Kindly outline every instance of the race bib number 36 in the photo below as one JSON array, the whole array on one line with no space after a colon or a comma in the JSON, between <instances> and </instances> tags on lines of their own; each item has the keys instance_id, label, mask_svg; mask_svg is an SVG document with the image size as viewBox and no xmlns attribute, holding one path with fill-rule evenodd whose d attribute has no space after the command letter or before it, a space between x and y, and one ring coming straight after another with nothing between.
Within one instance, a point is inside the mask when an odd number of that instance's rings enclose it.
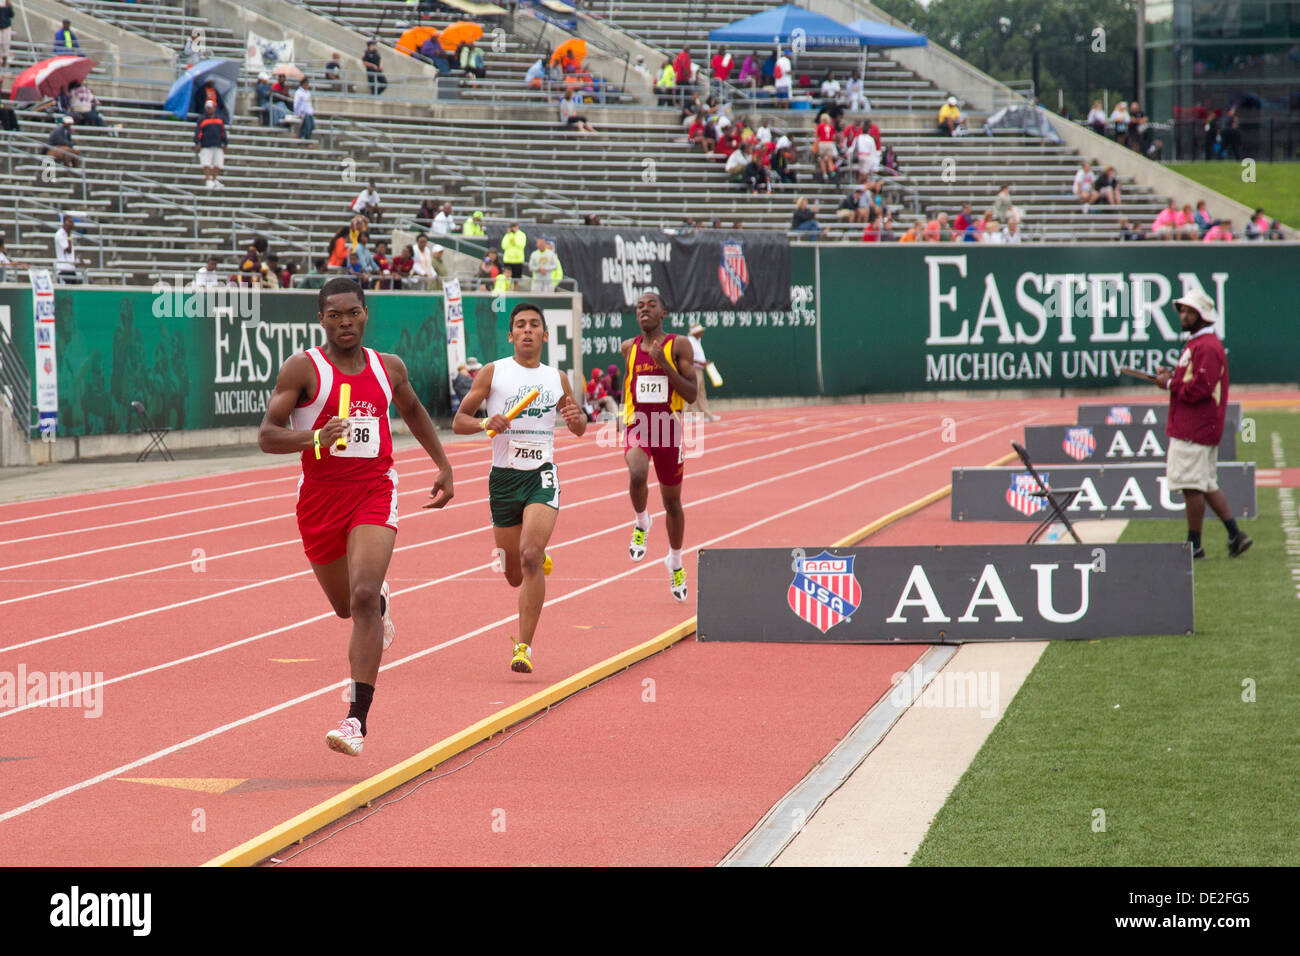
<instances>
[{"instance_id":1,"label":"race bib number 36","mask_svg":"<svg viewBox=\"0 0 1300 956\"><path fill-rule=\"evenodd\" d=\"M510 464L513 469L520 470L535 470L549 460L546 443L512 439L510 443Z\"/></svg>"},{"instance_id":2,"label":"race bib number 36","mask_svg":"<svg viewBox=\"0 0 1300 956\"><path fill-rule=\"evenodd\" d=\"M661 375L638 375L636 382L636 398L639 403L667 403L669 396L669 385L667 376Z\"/></svg>"},{"instance_id":3,"label":"race bib number 36","mask_svg":"<svg viewBox=\"0 0 1300 956\"><path fill-rule=\"evenodd\" d=\"M375 458L379 455L380 437L379 418L364 416L355 416L349 419L350 427L350 435L346 449L335 448L332 453L335 457L356 458Z\"/></svg>"}]
</instances>

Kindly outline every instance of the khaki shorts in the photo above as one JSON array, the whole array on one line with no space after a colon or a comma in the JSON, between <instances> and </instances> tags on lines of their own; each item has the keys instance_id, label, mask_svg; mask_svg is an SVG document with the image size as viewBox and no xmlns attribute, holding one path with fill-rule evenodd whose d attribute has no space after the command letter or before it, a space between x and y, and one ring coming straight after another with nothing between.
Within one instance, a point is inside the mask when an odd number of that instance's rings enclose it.
<instances>
[{"instance_id":1,"label":"khaki shorts","mask_svg":"<svg viewBox=\"0 0 1300 956\"><path fill-rule=\"evenodd\" d=\"M835 157L837 154L836 144L832 141L818 141L818 155L826 157Z\"/></svg>"},{"instance_id":2,"label":"khaki shorts","mask_svg":"<svg viewBox=\"0 0 1300 956\"><path fill-rule=\"evenodd\" d=\"M1217 446L1207 446L1170 437L1167 458L1167 479L1170 490L1194 490L1209 493L1219 490L1217 479Z\"/></svg>"}]
</instances>

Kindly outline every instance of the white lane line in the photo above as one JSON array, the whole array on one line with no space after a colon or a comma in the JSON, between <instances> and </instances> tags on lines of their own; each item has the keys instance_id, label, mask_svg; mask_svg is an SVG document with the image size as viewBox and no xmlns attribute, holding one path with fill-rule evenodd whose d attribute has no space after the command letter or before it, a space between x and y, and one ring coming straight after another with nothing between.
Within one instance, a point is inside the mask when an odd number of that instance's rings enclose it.
<instances>
[{"instance_id":1,"label":"white lane line","mask_svg":"<svg viewBox=\"0 0 1300 956\"><path fill-rule=\"evenodd\" d=\"M0 648L0 654L21 649L104 627L200 603L212 599L311 574L310 568L275 579L263 580L173 603L139 611L107 621L99 622L28 640ZM794 446L761 456L697 472L701 476L748 466L753 463L837 441L844 441L843 436L835 435L825 439ZM446 536L395 548L395 554L486 531L488 526L476 526L470 529ZM627 495L626 488L606 495L586 499L566 507L570 510ZM861 454L927 434L923 431L883 444L869 447ZM619 468L587 477L598 477L622 473L625 469ZM861 429L859 435L875 429ZM0 718L12 712L0 712ZM474 502L466 502L462 506L467 507ZM428 511L416 513L435 514Z\"/></svg>"},{"instance_id":2,"label":"white lane line","mask_svg":"<svg viewBox=\"0 0 1300 956\"><path fill-rule=\"evenodd\" d=\"M48 533L25 538L0 541L0 545L12 544L50 538L61 538L74 533L104 530L129 525L155 522L178 516L241 506L245 504L284 498L296 498L296 489L292 492L241 501L228 502L106 525ZM173 538L161 538L130 542L64 555L51 556L27 562L0 567L0 572L46 563L82 557L105 552L173 540ZM608 453L598 453L570 460L567 465L580 464L608 457ZM246 524L274 521L280 518L294 517L293 511L262 517ZM430 467L406 472L398 477L410 478L432 473L438 469ZM184 534L205 534L219 531L226 527L238 527L244 525L230 525L190 532ZM425 490L417 487L399 492L399 499L404 496L421 495ZM842 427L843 423L828 422L814 426L815 430ZM486 480L485 474L458 479L459 482ZM491 464L480 461L468 462L469 467ZM744 426L734 431L743 431L756 426ZM286 483L293 479L291 474L282 480ZM734 442L722 448L735 447L738 443Z\"/></svg>"},{"instance_id":3,"label":"white lane line","mask_svg":"<svg viewBox=\"0 0 1300 956\"><path fill-rule=\"evenodd\" d=\"M0 815L0 824L47 804L221 734L327 693L341 689L349 682L345 679L223 725L126 764L38 798ZM941 456L1011 429L1020 428L1040 417L1041 412L1008 426L1002 426L977 438L947 447L933 454L863 480L685 549L684 553L693 552L850 492L882 479L896 475ZM517 618L516 614L483 626L442 643L382 666L381 671L414 661L508 623ZM545 606L549 607L649 568L645 563L547 601ZM789 477L835 463L831 460L777 477ZM432 582L405 589L397 594L411 592L432 586ZM312 620L319 620L333 615L325 614ZM766 482L760 481L746 487L755 487ZM626 529L625 522L615 529ZM584 537L592 537L605 532L598 532ZM702 501L724 496L716 495Z\"/></svg>"},{"instance_id":4,"label":"white lane line","mask_svg":"<svg viewBox=\"0 0 1300 956\"><path fill-rule=\"evenodd\" d=\"M0 567L0 573L30 566L50 563L148 544L160 543L180 538L219 533L235 528L293 517L293 513L285 513L231 525L180 533L166 537L123 543L71 554L48 557L24 563ZM486 502L486 498L455 500L438 513L446 514L453 509L473 506ZM595 477L604 477L624 470L625 465L613 470L566 478L569 484ZM910 424L927 416L919 416L898 422L859 430L858 434ZM605 460L610 457L609 453L597 454L565 462L565 468L580 463ZM709 449L706 453L715 453L751 443L747 441L729 443ZM823 431L839 427L833 423L823 423L804 429L800 433ZM486 481L487 474L457 479L458 486L480 481ZM54 593L102 583L101 579L42 593ZM30 599L41 595L25 595L0 601L0 605ZM424 489L417 488L403 492L399 491L399 501L402 495L421 495ZM433 513L422 509L418 509L405 516L409 519L413 517ZM800 447L809 447L844 437L837 434L828 439ZM186 561L156 569L161 570L182 566L191 563ZM287 539L276 544L292 544L300 539ZM147 571L132 574L151 573Z\"/></svg>"}]
</instances>

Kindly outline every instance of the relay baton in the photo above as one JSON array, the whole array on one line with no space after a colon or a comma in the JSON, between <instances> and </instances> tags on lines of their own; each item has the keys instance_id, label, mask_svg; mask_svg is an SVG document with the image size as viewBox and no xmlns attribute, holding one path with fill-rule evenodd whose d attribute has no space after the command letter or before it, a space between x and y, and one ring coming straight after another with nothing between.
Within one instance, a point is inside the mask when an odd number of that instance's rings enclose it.
<instances>
[{"instance_id":1,"label":"relay baton","mask_svg":"<svg viewBox=\"0 0 1300 956\"><path fill-rule=\"evenodd\" d=\"M339 408L338 417L345 420L348 419L350 410L350 384L345 383L340 386ZM344 433L338 439L335 446L340 449L346 449L347 445L347 432L345 427Z\"/></svg>"},{"instance_id":2,"label":"relay baton","mask_svg":"<svg viewBox=\"0 0 1300 956\"><path fill-rule=\"evenodd\" d=\"M715 388L719 388L723 386L723 378L713 362L706 362L705 369L711 383Z\"/></svg>"},{"instance_id":3,"label":"relay baton","mask_svg":"<svg viewBox=\"0 0 1300 956\"><path fill-rule=\"evenodd\" d=\"M525 396L508 411L504 414L508 421L512 421L540 395L538 389L534 388L528 392ZM486 429L486 419L483 426L485 428L489 437L496 437L496 432L491 429Z\"/></svg>"}]
</instances>

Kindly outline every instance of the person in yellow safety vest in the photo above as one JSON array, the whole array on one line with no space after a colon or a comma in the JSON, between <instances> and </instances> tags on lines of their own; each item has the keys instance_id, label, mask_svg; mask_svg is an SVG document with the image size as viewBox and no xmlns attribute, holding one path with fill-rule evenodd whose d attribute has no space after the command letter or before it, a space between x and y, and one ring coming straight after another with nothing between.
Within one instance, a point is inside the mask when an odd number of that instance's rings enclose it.
<instances>
[{"instance_id":1,"label":"person in yellow safety vest","mask_svg":"<svg viewBox=\"0 0 1300 956\"><path fill-rule=\"evenodd\" d=\"M672 62L666 60L658 78L655 83L659 105L672 105L676 83L676 74Z\"/></svg>"},{"instance_id":2,"label":"person in yellow safety vest","mask_svg":"<svg viewBox=\"0 0 1300 956\"><path fill-rule=\"evenodd\" d=\"M482 211L475 211L470 218L464 222L462 230L463 235L469 237L481 237L485 236L485 231L483 225L483 215Z\"/></svg>"},{"instance_id":3,"label":"person in yellow safety vest","mask_svg":"<svg viewBox=\"0 0 1300 956\"><path fill-rule=\"evenodd\" d=\"M495 277L491 290L493 294L508 294L511 290L511 278L508 272L503 270Z\"/></svg>"},{"instance_id":4,"label":"person in yellow safety vest","mask_svg":"<svg viewBox=\"0 0 1300 956\"><path fill-rule=\"evenodd\" d=\"M525 251L527 243L527 236L519 227L517 222L512 222L501 240L502 260L512 280L522 279L525 260Z\"/></svg>"}]
</instances>

